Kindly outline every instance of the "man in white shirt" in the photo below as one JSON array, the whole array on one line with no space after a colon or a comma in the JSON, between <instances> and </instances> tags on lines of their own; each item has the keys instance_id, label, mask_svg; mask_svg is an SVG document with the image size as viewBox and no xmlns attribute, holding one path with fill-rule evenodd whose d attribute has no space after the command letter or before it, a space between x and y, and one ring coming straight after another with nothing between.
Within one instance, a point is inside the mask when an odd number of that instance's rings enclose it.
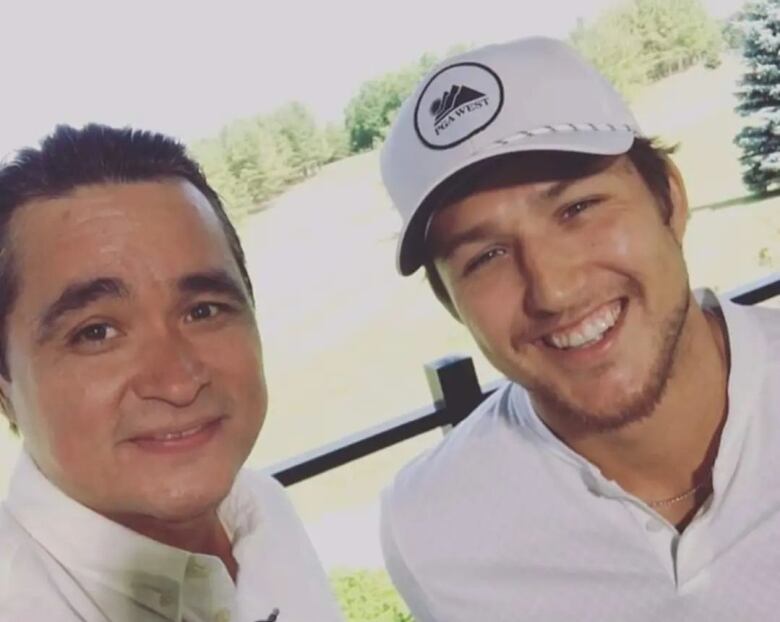
<instances>
[{"instance_id":1,"label":"man in white shirt","mask_svg":"<svg viewBox=\"0 0 780 622\"><path fill-rule=\"evenodd\" d=\"M225 622L342 620L326 579L298 518L280 486L269 477L241 470L263 423L267 399L252 288L240 243L218 197L180 143L150 132L91 125L78 129L61 126L36 149L25 149L0 170L0 395L4 411L23 440L23 452L0 510L0 621L43 620Z\"/></svg>"},{"instance_id":2,"label":"man in white shirt","mask_svg":"<svg viewBox=\"0 0 780 622\"><path fill-rule=\"evenodd\" d=\"M725 621L774 619L780 604L776 581L780 573L780 419L780 313L766 309L742 307L690 288L681 246L688 210L683 182L667 151L642 135L629 109L608 82L565 44L540 37L472 50L435 68L400 110L382 151L383 181L405 221L399 242L398 267L405 276L423 265L437 298L467 327L486 356L510 380L432 450L405 467L383 497L382 536L387 565L395 583L419 622L605 620Z\"/></svg>"}]
</instances>

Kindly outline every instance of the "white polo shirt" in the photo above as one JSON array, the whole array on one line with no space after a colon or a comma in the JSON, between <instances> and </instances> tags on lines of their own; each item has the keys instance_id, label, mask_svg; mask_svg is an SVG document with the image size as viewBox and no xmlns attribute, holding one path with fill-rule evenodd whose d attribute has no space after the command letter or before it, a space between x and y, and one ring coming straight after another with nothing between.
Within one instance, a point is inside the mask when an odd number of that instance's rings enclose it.
<instances>
[{"instance_id":1,"label":"white polo shirt","mask_svg":"<svg viewBox=\"0 0 780 622\"><path fill-rule=\"evenodd\" d=\"M40 473L29 456L23 452L12 477L7 499L0 507L0 622L109 622L253 622L267 619L278 609L277 622L343 622L323 570L300 522L280 485L269 476L249 471L241 471L228 497L219 507L219 516L233 543L233 553L240 567L235 585L222 561L215 556L195 554L155 542L107 519L66 496Z\"/></svg>"},{"instance_id":2,"label":"white polo shirt","mask_svg":"<svg viewBox=\"0 0 780 622\"><path fill-rule=\"evenodd\" d=\"M382 539L388 570L418 622L618 621L715 622L780 620L780 311L740 306L721 300L731 348L731 367L728 385L729 410L713 472L713 495L682 534L644 503L601 475L600 470L559 441L535 414L524 389L507 383L450 433L440 445L406 466L383 496ZM706 304L718 303L708 292Z\"/></svg>"}]
</instances>

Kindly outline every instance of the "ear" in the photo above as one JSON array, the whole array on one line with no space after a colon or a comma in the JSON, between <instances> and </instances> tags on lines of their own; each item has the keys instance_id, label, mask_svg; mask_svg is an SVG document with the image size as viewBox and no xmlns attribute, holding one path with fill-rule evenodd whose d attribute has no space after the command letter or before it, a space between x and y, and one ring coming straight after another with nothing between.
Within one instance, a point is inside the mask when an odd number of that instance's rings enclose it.
<instances>
[{"instance_id":1,"label":"ear","mask_svg":"<svg viewBox=\"0 0 780 622\"><path fill-rule=\"evenodd\" d=\"M669 185L669 195L671 207L668 224L679 245L681 246L688 220L689 212L688 198L683 178L681 172L671 159L667 157L667 174Z\"/></svg>"}]
</instances>

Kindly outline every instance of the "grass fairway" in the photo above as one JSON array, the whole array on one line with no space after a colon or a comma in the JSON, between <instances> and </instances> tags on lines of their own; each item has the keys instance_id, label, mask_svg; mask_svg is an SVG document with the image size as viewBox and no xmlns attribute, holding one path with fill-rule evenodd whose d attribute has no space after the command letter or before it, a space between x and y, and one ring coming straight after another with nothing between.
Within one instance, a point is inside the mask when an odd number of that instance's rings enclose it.
<instances>
[{"instance_id":1,"label":"grass fairway","mask_svg":"<svg viewBox=\"0 0 780 622\"><path fill-rule=\"evenodd\" d=\"M422 369L424 363L454 351L474 355L482 381L496 377L463 330L434 300L420 274L403 280L394 271L395 240L400 224L381 186L375 151L333 164L276 200L273 206L246 219L242 234L258 299L258 316L263 337L271 402L265 427L250 462L262 467L401 414L430 401ZM741 184L733 137L743 122L733 111L737 62L728 58L718 70L695 68L649 87L635 102L638 119L647 133L681 144L676 159L684 174L693 207L685 247L693 286L711 285L722 291L780 269L780 196L753 202ZM440 436L432 433L290 489L305 518L312 520L334 511L368 504L401 465ZM3 433L0 437L0 492L18 443Z\"/></svg>"}]
</instances>

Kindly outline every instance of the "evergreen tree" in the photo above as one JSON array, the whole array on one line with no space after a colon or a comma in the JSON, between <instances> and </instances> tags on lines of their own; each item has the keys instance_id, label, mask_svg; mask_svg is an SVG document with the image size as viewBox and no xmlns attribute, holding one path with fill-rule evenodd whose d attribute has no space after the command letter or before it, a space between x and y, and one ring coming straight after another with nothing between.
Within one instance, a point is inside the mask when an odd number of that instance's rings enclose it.
<instances>
[{"instance_id":1,"label":"evergreen tree","mask_svg":"<svg viewBox=\"0 0 780 622\"><path fill-rule=\"evenodd\" d=\"M744 166L743 179L747 187L757 193L766 193L771 186L780 183L780 0L756 0L745 7L743 15L743 25L745 36L743 53L747 70L740 82L738 112L744 116L750 116L752 123L741 130L734 141L744 152L740 159Z\"/></svg>"}]
</instances>

